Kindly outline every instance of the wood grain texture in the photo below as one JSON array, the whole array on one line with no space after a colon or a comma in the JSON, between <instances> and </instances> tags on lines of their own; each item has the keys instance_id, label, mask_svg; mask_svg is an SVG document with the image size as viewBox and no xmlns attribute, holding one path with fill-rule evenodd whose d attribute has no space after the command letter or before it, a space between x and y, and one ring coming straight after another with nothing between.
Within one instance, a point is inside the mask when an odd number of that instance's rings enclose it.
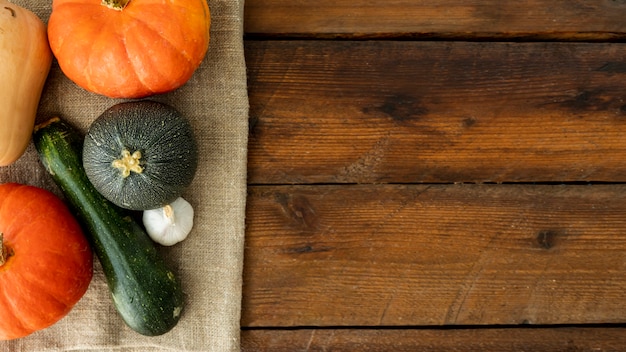
<instances>
[{"instance_id":1,"label":"wood grain texture","mask_svg":"<svg viewBox=\"0 0 626 352\"><path fill-rule=\"evenodd\" d=\"M626 31L623 20L626 16L626 1L542 0L522 1L476 0L443 0L437 1L415 0L393 0L381 1L359 0L329 0L307 1L281 0L250 0L245 3L244 27L246 33L256 35L327 36L369 37L374 36L399 36L449 38L506 38L580 40L605 40L624 39Z\"/></svg>"},{"instance_id":2,"label":"wood grain texture","mask_svg":"<svg viewBox=\"0 0 626 352\"><path fill-rule=\"evenodd\" d=\"M331 326L393 326L525 324L626 323L626 303L623 298L626 287L626 185L592 186L433 185L319 186L250 186L247 216L249 220L245 256L242 327Z\"/></svg>"},{"instance_id":3,"label":"wood grain texture","mask_svg":"<svg viewBox=\"0 0 626 352\"><path fill-rule=\"evenodd\" d=\"M249 183L254 184L340 183L540 182L589 181L625 182L626 175L626 44L416 42L370 41L246 41L250 104Z\"/></svg>"},{"instance_id":4,"label":"wood grain texture","mask_svg":"<svg viewBox=\"0 0 626 352\"><path fill-rule=\"evenodd\" d=\"M319 352L323 351L344 352L381 352L385 351L406 352L499 352L507 351L524 352L561 352L566 351L589 352L622 352L626 343L626 328L583 328L563 327L561 328L504 328L447 330L425 329L326 329L270 330L247 330L242 332L242 352L292 352L296 351Z\"/></svg>"},{"instance_id":5,"label":"wood grain texture","mask_svg":"<svg viewBox=\"0 0 626 352\"><path fill-rule=\"evenodd\" d=\"M336 1L248 0L245 5L246 52L250 101L249 188L242 319L242 351L624 351L625 329L605 323L625 323L626 211L626 142L626 1L550 1L442 0ZM549 324L586 324L566 327ZM568 185L536 185L543 182Z\"/></svg>"}]
</instances>

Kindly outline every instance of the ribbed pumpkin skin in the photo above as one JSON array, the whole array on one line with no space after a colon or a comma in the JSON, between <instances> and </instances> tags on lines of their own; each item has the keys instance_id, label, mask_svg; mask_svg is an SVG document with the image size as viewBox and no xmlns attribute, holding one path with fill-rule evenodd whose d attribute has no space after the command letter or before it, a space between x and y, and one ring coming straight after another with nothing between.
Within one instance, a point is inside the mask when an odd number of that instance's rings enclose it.
<instances>
[{"instance_id":1,"label":"ribbed pumpkin skin","mask_svg":"<svg viewBox=\"0 0 626 352\"><path fill-rule=\"evenodd\" d=\"M20 338L50 326L66 315L85 293L92 278L93 258L91 249L78 223L65 205L56 195L40 188L12 183L0 184L0 230L3 234L5 246L12 254L0 269L0 339L5 340Z\"/></svg>"},{"instance_id":2,"label":"ribbed pumpkin skin","mask_svg":"<svg viewBox=\"0 0 626 352\"><path fill-rule=\"evenodd\" d=\"M48 36L51 48L62 70L68 78L87 90L113 98L139 98L174 90L188 81L205 56L209 46L210 13L206 0L131 0L123 10L115 10L101 4L101 0L53 0L52 11L48 24Z\"/></svg>"},{"instance_id":3,"label":"ribbed pumpkin skin","mask_svg":"<svg viewBox=\"0 0 626 352\"><path fill-rule=\"evenodd\" d=\"M134 101L115 105L108 109L92 123L86 136L83 148L83 164L89 180L100 193L111 202L123 208L134 210L143 210L163 207L178 198L192 182L197 166L197 147L191 125L179 112L169 105L151 101ZM111 166L114 161L120 159L124 149L131 153L141 151L141 173L132 172L125 178L118 168Z\"/></svg>"}]
</instances>

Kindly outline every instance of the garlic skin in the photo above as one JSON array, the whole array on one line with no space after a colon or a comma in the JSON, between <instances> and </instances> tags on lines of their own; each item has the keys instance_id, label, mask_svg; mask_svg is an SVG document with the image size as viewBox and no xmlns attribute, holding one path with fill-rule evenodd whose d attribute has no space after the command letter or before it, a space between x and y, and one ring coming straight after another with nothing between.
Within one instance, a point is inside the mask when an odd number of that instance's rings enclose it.
<instances>
[{"instance_id":1,"label":"garlic skin","mask_svg":"<svg viewBox=\"0 0 626 352\"><path fill-rule=\"evenodd\" d=\"M161 208L144 210L142 220L147 233L152 240L164 246L171 246L184 240L190 232L193 226L194 212L193 208L190 203L180 197L171 203Z\"/></svg>"}]
</instances>

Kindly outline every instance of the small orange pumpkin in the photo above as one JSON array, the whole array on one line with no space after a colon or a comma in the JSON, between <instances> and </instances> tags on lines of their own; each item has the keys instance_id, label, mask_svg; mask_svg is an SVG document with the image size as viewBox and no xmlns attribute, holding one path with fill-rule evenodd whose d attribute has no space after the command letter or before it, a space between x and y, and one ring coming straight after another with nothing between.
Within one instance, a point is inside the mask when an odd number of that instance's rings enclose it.
<instances>
[{"instance_id":1,"label":"small orange pumpkin","mask_svg":"<svg viewBox=\"0 0 626 352\"><path fill-rule=\"evenodd\" d=\"M62 201L53 193L37 187L12 183L0 184L0 245L2 249L0 256L0 339L5 340L20 338L50 326L66 315L85 293L91 280L93 271L93 258L90 246L76 220Z\"/></svg>"},{"instance_id":2,"label":"small orange pumpkin","mask_svg":"<svg viewBox=\"0 0 626 352\"><path fill-rule=\"evenodd\" d=\"M187 82L203 60L209 46L210 13L207 0L53 0L52 11L48 24L48 36L51 48L62 70L67 77L86 90L114 98L139 98L174 90Z\"/></svg>"}]
</instances>

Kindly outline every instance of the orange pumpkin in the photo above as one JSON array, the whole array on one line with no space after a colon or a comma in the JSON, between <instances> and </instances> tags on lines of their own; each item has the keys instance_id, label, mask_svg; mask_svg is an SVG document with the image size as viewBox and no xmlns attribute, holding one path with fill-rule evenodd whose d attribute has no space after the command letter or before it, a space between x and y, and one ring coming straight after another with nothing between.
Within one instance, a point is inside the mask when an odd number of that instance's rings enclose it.
<instances>
[{"instance_id":1,"label":"orange pumpkin","mask_svg":"<svg viewBox=\"0 0 626 352\"><path fill-rule=\"evenodd\" d=\"M50 326L66 315L85 293L92 278L93 258L90 247L77 222L63 202L55 194L37 187L10 183L0 184L0 231L1 235L0 274L0 339L5 340L19 338Z\"/></svg>"},{"instance_id":2,"label":"orange pumpkin","mask_svg":"<svg viewBox=\"0 0 626 352\"><path fill-rule=\"evenodd\" d=\"M48 24L48 36L51 48L62 70L67 77L86 90L114 98L139 98L174 90L187 82L201 63L208 49L209 41L210 14L207 0L53 0L52 11Z\"/></svg>"}]
</instances>

